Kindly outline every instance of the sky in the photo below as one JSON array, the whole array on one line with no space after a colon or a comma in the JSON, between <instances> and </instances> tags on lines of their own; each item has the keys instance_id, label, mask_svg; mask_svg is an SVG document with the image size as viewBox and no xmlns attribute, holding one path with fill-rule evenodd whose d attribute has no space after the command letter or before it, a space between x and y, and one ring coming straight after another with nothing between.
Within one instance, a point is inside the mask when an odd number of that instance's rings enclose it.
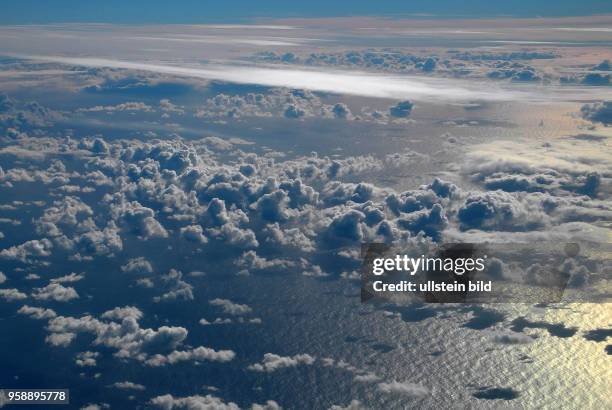
<instances>
[{"instance_id":1,"label":"sky","mask_svg":"<svg viewBox=\"0 0 612 410\"><path fill-rule=\"evenodd\" d=\"M333 2L318 0L295 2L272 0L253 1L247 0L238 0L230 2L197 1L193 0L182 1L179 8L176 3L157 0L145 1L139 0L128 2L116 0L102 2L86 2L75 0L62 0L51 2L42 2L34 0L3 1L0 24L21 24L75 22L140 23L195 23L218 22L238 22L258 18L363 16L370 15L399 17L409 15L416 16L421 15L447 17L479 17L502 16L541 17L592 15L612 13L612 2L605 0L591 0L578 2L571 0L537 0L533 1L509 0L502 2L483 0L467 0L463 1L447 0L378 1L360 0L341 2Z\"/></svg>"}]
</instances>

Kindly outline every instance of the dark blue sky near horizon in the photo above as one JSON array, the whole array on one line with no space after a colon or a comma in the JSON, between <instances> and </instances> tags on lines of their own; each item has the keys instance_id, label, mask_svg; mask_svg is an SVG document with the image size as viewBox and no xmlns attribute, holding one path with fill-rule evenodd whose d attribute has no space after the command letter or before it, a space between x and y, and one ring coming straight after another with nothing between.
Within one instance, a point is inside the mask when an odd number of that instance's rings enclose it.
<instances>
[{"instance_id":1,"label":"dark blue sky near horizon","mask_svg":"<svg viewBox=\"0 0 612 410\"><path fill-rule=\"evenodd\" d=\"M125 23L184 23L243 22L259 18L365 16L408 17L422 16L446 18L457 17L473 17L478 18L496 16L537 17L559 17L592 15L612 13L612 2L605 0L591 0L578 2L571 0L536 0L528 2L520 0L508 0L504 2L498 2L483 0L468 0L462 1L450 0L428 1L424 0L371 2L367 0L356 0L349 2L332 2L317 0L298 2L291 2L275 0L252 1L246 0L236 0L229 2L186 0L177 2L170 2L158 0L144 1L140 0L128 2L116 0L101 2L86 2L75 0L62 0L51 2L42 2L33 0L3 1L0 17L0 24L24 24L86 22Z\"/></svg>"}]
</instances>

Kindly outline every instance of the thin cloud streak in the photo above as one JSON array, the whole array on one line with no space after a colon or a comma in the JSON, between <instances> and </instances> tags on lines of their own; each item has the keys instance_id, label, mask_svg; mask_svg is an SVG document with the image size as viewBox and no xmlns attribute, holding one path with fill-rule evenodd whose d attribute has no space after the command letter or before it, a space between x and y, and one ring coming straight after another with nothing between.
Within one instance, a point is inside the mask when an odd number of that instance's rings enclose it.
<instances>
[{"instance_id":1,"label":"thin cloud streak","mask_svg":"<svg viewBox=\"0 0 612 410\"><path fill-rule=\"evenodd\" d=\"M286 40L277 39L255 38L237 38L214 36L201 36L194 38L157 37L135 36L128 39L151 41L185 42L216 44L238 44L262 46L300 46L306 40L290 38Z\"/></svg>"},{"instance_id":2,"label":"thin cloud streak","mask_svg":"<svg viewBox=\"0 0 612 410\"><path fill-rule=\"evenodd\" d=\"M595 98L595 92L602 94L601 90L578 88L573 89L547 88L530 85L529 87L513 86L502 88L491 82L399 75L375 74L354 71L293 69L284 66L279 68L236 65L209 65L198 67L189 67L98 58L22 55L14 55L13 57L75 66L115 68L146 71L171 75L244 84L255 84L264 86L297 88L359 96L395 99L431 100L449 102L474 101L542 101L591 99ZM609 92L603 91L609 96Z\"/></svg>"}]
</instances>

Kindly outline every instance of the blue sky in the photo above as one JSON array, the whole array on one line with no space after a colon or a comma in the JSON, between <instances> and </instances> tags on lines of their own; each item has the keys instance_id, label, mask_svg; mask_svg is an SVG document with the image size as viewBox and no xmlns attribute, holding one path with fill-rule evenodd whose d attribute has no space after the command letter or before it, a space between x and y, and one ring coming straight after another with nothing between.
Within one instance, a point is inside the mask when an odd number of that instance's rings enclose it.
<instances>
[{"instance_id":1,"label":"blue sky","mask_svg":"<svg viewBox=\"0 0 612 410\"><path fill-rule=\"evenodd\" d=\"M273 0L252 1L248 0L222 1L202 1L190 0L175 2L156 0L145 1L137 0L128 2L117 0L110 0L103 2L85 2L77 0L60 0L52 2L42 2L34 0L3 1L0 24L14 24L68 22L154 23L180 23L237 22L259 17L281 18L286 17L321 17L359 15L391 15L395 16L421 14L430 14L442 17L457 16L484 17L488 16L509 15L526 17L547 16L574 16L612 13L612 3L608 0L591 0L577 2L573 0L536 0L527 2L522 0L508 0L501 2L486 0L445 0L433 1L425 0L381 1L357 0L342 2L333 2L318 0L296 2Z\"/></svg>"}]
</instances>

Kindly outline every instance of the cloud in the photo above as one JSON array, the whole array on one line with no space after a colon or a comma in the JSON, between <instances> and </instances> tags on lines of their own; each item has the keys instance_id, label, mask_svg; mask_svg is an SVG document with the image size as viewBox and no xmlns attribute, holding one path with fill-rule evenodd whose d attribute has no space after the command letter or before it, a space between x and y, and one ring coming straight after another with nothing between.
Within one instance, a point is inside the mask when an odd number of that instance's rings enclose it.
<instances>
[{"instance_id":1,"label":"cloud","mask_svg":"<svg viewBox=\"0 0 612 410\"><path fill-rule=\"evenodd\" d=\"M144 257L133 258L128 260L126 264L121 266L121 269L123 272L137 274L150 274L153 272L153 268L150 262Z\"/></svg>"},{"instance_id":2,"label":"cloud","mask_svg":"<svg viewBox=\"0 0 612 410\"><path fill-rule=\"evenodd\" d=\"M75 289L71 287L65 287L59 283L52 283L42 288L36 288L32 294L32 297L38 300L52 300L58 302L67 302L71 300L79 298L79 296Z\"/></svg>"},{"instance_id":3,"label":"cloud","mask_svg":"<svg viewBox=\"0 0 612 410\"><path fill-rule=\"evenodd\" d=\"M408 117L411 113L414 106L409 100L399 102L395 105L389 108L389 112L392 117L400 118L404 118Z\"/></svg>"},{"instance_id":4,"label":"cloud","mask_svg":"<svg viewBox=\"0 0 612 410\"><path fill-rule=\"evenodd\" d=\"M1 298L9 302L21 300L27 298L27 294L24 293L19 291L20 290L13 288L9 288L11 289L0 289L0 298Z\"/></svg>"},{"instance_id":5,"label":"cloud","mask_svg":"<svg viewBox=\"0 0 612 410\"><path fill-rule=\"evenodd\" d=\"M235 45L243 45L262 46L275 47L282 46L286 47L295 46L299 46L308 41L308 39L292 38L281 38L277 37L259 38L255 37L247 38L230 37L226 36L202 35L191 37L170 37L148 36L130 37L130 39L153 41L156 43L161 42L174 42L197 43Z\"/></svg>"},{"instance_id":6,"label":"cloud","mask_svg":"<svg viewBox=\"0 0 612 410\"><path fill-rule=\"evenodd\" d=\"M53 333L46 336L45 341L51 345L57 347L65 347L69 346L76 336L76 333L66 332L64 333Z\"/></svg>"},{"instance_id":7,"label":"cloud","mask_svg":"<svg viewBox=\"0 0 612 410\"><path fill-rule=\"evenodd\" d=\"M290 119L313 118L332 118L344 120L355 120L356 118L350 111L349 107L342 103L330 105L324 103L321 97L308 90L302 89L273 88L258 93L250 92L239 94L228 94L223 92L205 100L204 105L198 107L194 116L198 118L213 119L221 121L228 119L239 122L241 118L258 117L268 118L273 117L282 117ZM234 145L224 141L222 144L216 144L215 149L230 150Z\"/></svg>"},{"instance_id":8,"label":"cloud","mask_svg":"<svg viewBox=\"0 0 612 410\"><path fill-rule=\"evenodd\" d=\"M189 241L201 244L205 244L209 241L203 233L203 227L199 225L191 225L181 228L180 231L182 237Z\"/></svg>"},{"instance_id":9,"label":"cloud","mask_svg":"<svg viewBox=\"0 0 612 410\"><path fill-rule=\"evenodd\" d=\"M0 250L0 258L18 260L25 263L31 260L31 258L37 258L51 256L52 243L47 239L43 239L41 240L33 240L27 241L20 245L14 246L7 249Z\"/></svg>"},{"instance_id":10,"label":"cloud","mask_svg":"<svg viewBox=\"0 0 612 410\"><path fill-rule=\"evenodd\" d=\"M391 394L395 394L404 395L412 397L419 397L424 396L429 394L429 390L422 385L406 382L391 381L393 382L382 382L377 385L378 390L384 393Z\"/></svg>"},{"instance_id":11,"label":"cloud","mask_svg":"<svg viewBox=\"0 0 612 410\"><path fill-rule=\"evenodd\" d=\"M295 266L295 262L285 259L278 258L276 259L267 259L259 256L253 249L249 251L245 252L235 261L236 266L242 268L242 273L246 274L252 271L262 271L271 270L282 271Z\"/></svg>"},{"instance_id":12,"label":"cloud","mask_svg":"<svg viewBox=\"0 0 612 410\"><path fill-rule=\"evenodd\" d=\"M528 231L533 230L544 225L548 218L542 210L541 200L538 196L523 195L514 195L501 191L490 191L482 193L474 193L468 196L457 215L463 229L476 228L486 230Z\"/></svg>"},{"instance_id":13,"label":"cloud","mask_svg":"<svg viewBox=\"0 0 612 410\"><path fill-rule=\"evenodd\" d=\"M78 353L75 359L75 364L80 367L95 367L97 364L96 360L100 355L98 352L87 351Z\"/></svg>"},{"instance_id":14,"label":"cloud","mask_svg":"<svg viewBox=\"0 0 612 410\"><path fill-rule=\"evenodd\" d=\"M441 232L448 226L448 221L443 208L440 204L434 204L429 210L424 209L410 213L398 220L398 226L409 231L415 235L417 235L421 232L435 240L439 240L441 237Z\"/></svg>"},{"instance_id":15,"label":"cloud","mask_svg":"<svg viewBox=\"0 0 612 410\"><path fill-rule=\"evenodd\" d=\"M248 369L253 371L270 373L284 368L295 367L299 365L312 365L316 361L314 357L307 354L299 354L292 356L285 357L270 353L266 353L261 363L256 363L248 366Z\"/></svg>"},{"instance_id":16,"label":"cloud","mask_svg":"<svg viewBox=\"0 0 612 410\"><path fill-rule=\"evenodd\" d=\"M118 229L113 221L109 221L104 228L99 227L93 219L93 209L79 198L72 196L66 196L60 200L54 201L52 206L46 208L42 216L34 221L37 233L50 237L52 242L60 249L80 252L91 255L110 255L122 249L122 242L118 233Z\"/></svg>"},{"instance_id":17,"label":"cloud","mask_svg":"<svg viewBox=\"0 0 612 410\"><path fill-rule=\"evenodd\" d=\"M309 252L314 250L314 245L312 240L308 237L298 228L288 228L282 229L278 222L273 224L269 224L264 230L266 234L266 243L275 244L287 247L301 250L305 252ZM253 250L248 252L254 252Z\"/></svg>"},{"instance_id":18,"label":"cloud","mask_svg":"<svg viewBox=\"0 0 612 410\"><path fill-rule=\"evenodd\" d=\"M147 359L145 363L147 366L158 367L185 361L195 362L206 361L226 362L234 359L235 353L230 350L223 350L217 351L207 347L201 346L190 350L180 351L175 350L167 355L156 354Z\"/></svg>"},{"instance_id":19,"label":"cloud","mask_svg":"<svg viewBox=\"0 0 612 410\"><path fill-rule=\"evenodd\" d=\"M84 274L83 273L79 274L73 272L67 275L60 277L51 279L51 283L71 283L79 281L83 279L84 278Z\"/></svg>"},{"instance_id":20,"label":"cloud","mask_svg":"<svg viewBox=\"0 0 612 410\"><path fill-rule=\"evenodd\" d=\"M110 408L110 406L108 404L104 403L100 404L90 403L85 406L81 407L81 409L79 410L101 410Z\"/></svg>"},{"instance_id":21,"label":"cloud","mask_svg":"<svg viewBox=\"0 0 612 410\"><path fill-rule=\"evenodd\" d=\"M131 306L126 306L124 307L117 307L105 312L101 316L101 318L121 321L127 318L132 318L136 320L140 320L144 316L143 312L139 309L135 307Z\"/></svg>"},{"instance_id":22,"label":"cloud","mask_svg":"<svg viewBox=\"0 0 612 410\"><path fill-rule=\"evenodd\" d=\"M57 316L56 312L51 309L47 309L38 307L34 307L25 305L19 309L17 313L29 316L35 319L40 319L38 320L44 319L46 320L51 319Z\"/></svg>"},{"instance_id":23,"label":"cloud","mask_svg":"<svg viewBox=\"0 0 612 410\"><path fill-rule=\"evenodd\" d=\"M79 108L76 112L104 112L108 113L117 112L132 112L136 111L145 112L152 112L154 111L152 107L142 102L127 102L111 106L97 106L86 108Z\"/></svg>"},{"instance_id":24,"label":"cloud","mask_svg":"<svg viewBox=\"0 0 612 410\"><path fill-rule=\"evenodd\" d=\"M165 301L184 300L194 300L193 290L193 286L183 280L183 273L172 268L166 275L161 276L161 280L167 290L164 294L158 297L154 297L155 302Z\"/></svg>"},{"instance_id":25,"label":"cloud","mask_svg":"<svg viewBox=\"0 0 612 410\"><path fill-rule=\"evenodd\" d=\"M180 398L168 394L151 398L150 404L164 410L182 409L187 410L207 409L214 410L240 410L239 406L232 402L226 403L221 399L212 395L200 396L191 396Z\"/></svg>"},{"instance_id":26,"label":"cloud","mask_svg":"<svg viewBox=\"0 0 612 410\"><path fill-rule=\"evenodd\" d=\"M88 315L78 318L66 316L58 316L50 319L47 328L50 333L46 338L47 343L56 346L67 346L81 333L91 334L94 338L92 344L115 350L114 356L121 359L129 359L144 363L151 366L163 366L184 361L200 361L209 360L225 362L234 359L234 353L229 350L222 350L218 351L207 347L201 346L186 350L177 350L183 343L189 334L186 328L175 326L162 326L156 330L149 328L141 328L137 321L142 317L142 312L133 306L115 308L104 313L100 316L101 320Z\"/></svg>"},{"instance_id":27,"label":"cloud","mask_svg":"<svg viewBox=\"0 0 612 410\"><path fill-rule=\"evenodd\" d=\"M349 119L353 117L353 115L347 105L343 103L335 103L331 109L331 111L333 114L335 118L345 119Z\"/></svg>"},{"instance_id":28,"label":"cloud","mask_svg":"<svg viewBox=\"0 0 612 410\"><path fill-rule=\"evenodd\" d=\"M347 406L336 405L332 405L328 410L369 410L369 407L364 404L358 400L353 399Z\"/></svg>"},{"instance_id":29,"label":"cloud","mask_svg":"<svg viewBox=\"0 0 612 410\"><path fill-rule=\"evenodd\" d=\"M590 104L586 104L581 107L581 113L584 118L593 122L599 122L605 125L612 125L612 101L603 101L598 103Z\"/></svg>"},{"instance_id":30,"label":"cloud","mask_svg":"<svg viewBox=\"0 0 612 410\"><path fill-rule=\"evenodd\" d=\"M128 390L143 391L147 389L144 385L135 383L128 381L124 381L122 382L116 382L110 385L110 387L111 387L122 390Z\"/></svg>"},{"instance_id":31,"label":"cloud","mask_svg":"<svg viewBox=\"0 0 612 410\"><path fill-rule=\"evenodd\" d=\"M236 316L247 314L252 312L252 309L248 305L235 303L230 300L217 298L209 301L209 305L217 306L221 307L224 313Z\"/></svg>"},{"instance_id":32,"label":"cloud","mask_svg":"<svg viewBox=\"0 0 612 410\"><path fill-rule=\"evenodd\" d=\"M276 401L272 400L268 400L265 404L255 404L257 403L252 404L251 409L252 410L282 410L282 408Z\"/></svg>"},{"instance_id":33,"label":"cloud","mask_svg":"<svg viewBox=\"0 0 612 410\"><path fill-rule=\"evenodd\" d=\"M612 71L612 64L610 60L606 59L592 68L593 70L604 71Z\"/></svg>"},{"instance_id":34,"label":"cloud","mask_svg":"<svg viewBox=\"0 0 612 410\"><path fill-rule=\"evenodd\" d=\"M484 90L479 84L459 80L413 76L407 75L399 76L328 70L300 69L254 67L246 67L238 65L210 65L197 68L97 58L80 58L53 56L39 56L31 55L14 57L40 61L44 61L76 66L117 68L146 71L177 76L216 80L245 84L258 84L267 86L297 88L371 97L402 99L410 98L418 100L427 99L450 101L483 100L498 101L511 100L538 99L536 94L521 90L502 89L490 83Z\"/></svg>"},{"instance_id":35,"label":"cloud","mask_svg":"<svg viewBox=\"0 0 612 410\"><path fill-rule=\"evenodd\" d=\"M585 85L596 86L607 86L611 84L611 80L612 76L604 74L596 73L588 73L582 78L581 83Z\"/></svg>"},{"instance_id":36,"label":"cloud","mask_svg":"<svg viewBox=\"0 0 612 410\"><path fill-rule=\"evenodd\" d=\"M155 218L155 212L150 208L142 206L139 202L135 201L123 203L121 207L116 207L116 211L133 233L138 235L145 240L156 238L168 238L168 233L164 227Z\"/></svg>"},{"instance_id":37,"label":"cloud","mask_svg":"<svg viewBox=\"0 0 612 410\"><path fill-rule=\"evenodd\" d=\"M327 231L328 242L337 246L341 246L347 243L356 243L361 242L364 235L362 222L364 221L365 215L361 212L353 209L337 216L333 219Z\"/></svg>"},{"instance_id":38,"label":"cloud","mask_svg":"<svg viewBox=\"0 0 612 410\"><path fill-rule=\"evenodd\" d=\"M373 373L367 373L363 374L359 374L355 375L353 379L355 382L366 383L370 383L377 382L381 380L380 376L377 375Z\"/></svg>"}]
</instances>

